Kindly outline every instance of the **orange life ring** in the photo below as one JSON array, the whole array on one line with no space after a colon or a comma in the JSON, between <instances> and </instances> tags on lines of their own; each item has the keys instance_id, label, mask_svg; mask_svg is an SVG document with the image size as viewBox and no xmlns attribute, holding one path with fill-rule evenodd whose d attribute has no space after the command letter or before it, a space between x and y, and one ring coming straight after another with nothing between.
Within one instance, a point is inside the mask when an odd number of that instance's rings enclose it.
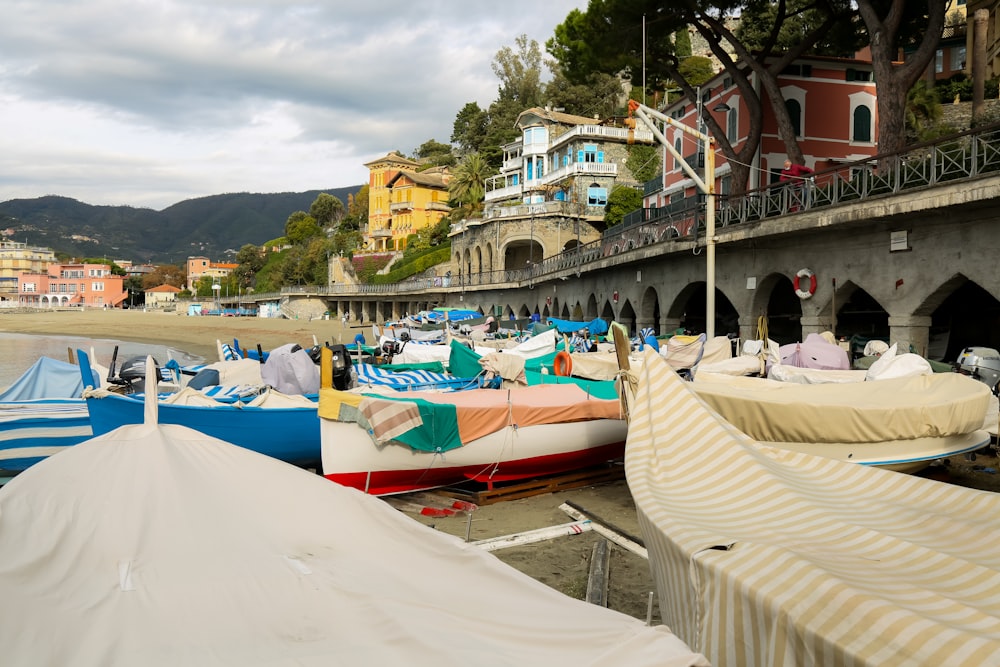
<instances>
[{"instance_id":1,"label":"orange life ring","mask_svg":"<svg viewBox=\"0 0 1000 667\"><path fill-rule=\"evenodd\" d=\"M570 377L572 374L572 360L571 355L566 351L564 350L557 353L554 359L553 365L555 375L563 377Z\"/></svg>"},{"instance_id":2,"label":"orange life ring","mask_svg":"<svg viewBox=\"0 0 1000 667\"><path fill-rule=\"evenodd\" d=\"M817 287L817 280L815 275L810 269L801 269L796 275L793 282L793 286L796 294L800 299L807 299L814 295ZM808 287L804 288L802 284L803 279L808 279Z\"/></svg>"}]
</instances>

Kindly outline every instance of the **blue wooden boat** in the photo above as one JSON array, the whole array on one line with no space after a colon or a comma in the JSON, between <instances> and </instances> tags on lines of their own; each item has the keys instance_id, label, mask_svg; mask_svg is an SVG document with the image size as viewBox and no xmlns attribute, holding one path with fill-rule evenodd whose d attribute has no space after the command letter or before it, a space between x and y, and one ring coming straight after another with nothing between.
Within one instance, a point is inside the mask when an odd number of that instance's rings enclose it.
<instances>
[{"instance_id":1,"label":"blue wooden boat","mask_svg":"<svg viewBox=\"0 0 1000 667\"><path fill-rule=\"evenodd\" d=\"M165 402L161 399L158 406L160 423L182 425L253 451L302 467L317 467L321 461L320 428L316 401L302 396L290 396L273 392L268 392L250 401L213 401L205 406ZM85 399L93 435L102 435L126 424L141 424L144 420L144 394L123 395L105 391L88 391ZM85 378L91 372L89 358L85 352L78 351L79 371ZM277 403L282 407L271 407Z\"/></svg>"}]
</instances>

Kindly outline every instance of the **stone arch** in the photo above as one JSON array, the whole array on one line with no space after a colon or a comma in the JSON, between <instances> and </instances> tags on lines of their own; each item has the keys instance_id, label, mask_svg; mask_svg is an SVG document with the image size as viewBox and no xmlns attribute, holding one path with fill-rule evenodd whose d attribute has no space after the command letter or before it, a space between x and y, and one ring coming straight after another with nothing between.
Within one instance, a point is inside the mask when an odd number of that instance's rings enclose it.
<instances>
[{"instance_id":1,"label":"stone arch","mask_svg":"<svg viewBox=\"0 0 1000 667\"><path fill-rule=\"evenodd\" d=\"M978 346L1000 349L1000 302L988 291L961 273L956 273L929 294L915 311L914 315L930 317L927 354L928 358L953 363L965 347Z\"/></svg>"},{"instance_id":2,"label":"stone arch","mask_svg":"<svg viewBox=\"0 0 1000 667\"><path fill-rule=\"evenodd\" d=\"M625 298L621 305L617 316L615 320L627 328L630 337L636 335L637 331L637 318L636 313L629 298Z\"/></svg>"},{"instance_id":3,"label":"stone arch","mask_svg":"<svg viewBox=\"0 0 1000 667\"><path fill-rule=\"evenodd\" d=\"M603 306L601 308L600 317L604 319L609 322L613 322L616 318L614 310L610 301L605 299Z\"/></svg>"},{"instance_id":4,"label":"stone arch","mask_svg":"<svg viewBox=\"0 0 1000 667\"><path fill-rule=\"evenodd\" d=\"M590 320L594 319L598 317L598 309L596 296L592 293L587 300L587 305L585 313L585 319Z\"/></svg>"},{"instance_id":5,"label":"stone arch","mask_svg":"<svg viewBox=\"0 0 1000 667\"><path fill-rule=\"evenodd\" d=\"M651 286L647 286L640 298L639 315L637 319L637 327L641 328L649 326L653 327L659 335L662 326L659 299L656 289Z\"/></svg>"},{"instance_id":6,"label":"stone arch","mask_svg":"<svg viewBox=\"0 0 1000 667\"><path fill-rule=\"evenodd\" d=\"M754 338L758 338L759 318L763 315L766 319L767 337L781 344L796 342L802 340L801 318L803 313L801 300L796 296L792 280L782 273L775 272L767 275L758 281L751 307L751 312L746 314L751 323L752 330L750 335Z\"/></svg>"},{"instance_id":7,"label":"stone arch","mask_svg":"<svg viewBox=\"0 0 1000 667\"><path fill-rule=\"evenodd\" d=\"M483 255L481 247L477 246L474 251L472 264L470 272L470 275L482 273L483 269Z\"/></svg>"},{"instance_id":8,"label":"stone arch","mask_svg":"<svg viewBox=\"0 0 1000 667\"><path fill-rule=\"evenodd\" d=\"M503 247L503 270L522 270L530 263L540 263L545 256L545 249L540 241L527 235L516 235L508 238Z\"/></svg>"},{"instance_id":9,"label":"stone arch","mask_svg":"<svg viewBox=\"0 0 1000 667\"><path fill-rule=\"evenodd\" d=\"M890 335L889 314L877 299L853 281L847 280L835 290L833 299L820 310L821 319L820 328L828 328L839 337L869 339L877 338L888 341ZM803 337L807 332L803 330ZM902 353L910 350L901 350Z\"/></svg>"},{"instance_id":10,"label":"stone arch","mask_svg":"<svg viewBox=\"0 0 1000 667\"><path fill-rule=\"evenodd\" d=\"M679 322L680 327L696 333L706 332L706 281L697 281L688 284L680 291L668 309L667 318ZM726 294L716 287L715 302L715 335L739 334L739 313Z\"/></svg>"}]
</instances>

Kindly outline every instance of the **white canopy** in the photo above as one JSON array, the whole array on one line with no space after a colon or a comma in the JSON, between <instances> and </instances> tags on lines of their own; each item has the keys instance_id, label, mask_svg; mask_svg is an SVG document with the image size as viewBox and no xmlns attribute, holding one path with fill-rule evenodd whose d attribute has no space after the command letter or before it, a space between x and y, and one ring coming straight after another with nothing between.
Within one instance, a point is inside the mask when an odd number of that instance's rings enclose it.
<instances>
[{"instance_id":1,"label":"white canopy","mask_svg":"<svg viewBox=\"0 0 1000 667\"><path fill-rule=\"evenodd\" d=\"M490 553L415 522L379 500L294 467L180 426L150 423L123 427L42 461L0 489L0 640L4 665L172 665L504 665L708 665L664 626L648 627L637 619L568 597L502 563ZM147 421L155 423L155 406L147 405Z\"/></svg>"}]
</instances>

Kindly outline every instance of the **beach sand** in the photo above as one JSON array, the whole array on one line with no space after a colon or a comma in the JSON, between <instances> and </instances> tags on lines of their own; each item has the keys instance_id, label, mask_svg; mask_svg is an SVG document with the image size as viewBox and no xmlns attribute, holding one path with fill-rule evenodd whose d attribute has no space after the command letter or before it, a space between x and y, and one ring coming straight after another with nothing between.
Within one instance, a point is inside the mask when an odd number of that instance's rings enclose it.
<instances>
[{"instance_id":1,"label":"beach sand","mask_svg":"<svg viewBox=\"0 0 1000 667\"><path fill-rule=\"evenodd\" d=\"M289 320L285 319L191 316L181 313L133 310L70 310L23 313L0 310L0 331L14 333L32 333L58 335L72 335L165 345L205 358L209 362L218 360L217 341L232 343L235 337L243 348L254 348L259 344L266 350L288 343L297 343L305 347L312 346L314 339L320 343L352 343L357 333L363 333L370 345L373 337L371 325L344 327L339 319Z\"/></svg>"},{"instance_id":2,"label":"beach sand","mask_svg":"<svg viewBox=\"0 0 1000 667\"><path fill-rule=\"evenodd\" d=\"M359 331L373 343L370 325L344 327L339 320L294 320L253 318L191 317L177 313L95 310L22 313L0 311L0 332L72 335L166 345L214 361L217 357L217 340L227 342L237 338L242 346L269 349L287 343L312 346L314 337L320 342L352 342ZM417 521L462 539L474 541L505 536L565 524L575 520L559 507L568 501L583 509L601 523L612 526L616 532L641 540L634 504L625 479L486 505L469 512L445 517L424 517L412 508L403 511ZM584 599L595 544L605 538L592 530L492 552L499 558L524 573L575 598ZM607 599L609 607L645 621L650 611L650 598L654 588L646 559L624 548L611 544ZM925 475L941 481L996 492L1000 489L997 460L992 451L972 461L956 456L928 470ZM652 623L660 622L654 594L652 605Z\"/></svg>"}]
</instances>

